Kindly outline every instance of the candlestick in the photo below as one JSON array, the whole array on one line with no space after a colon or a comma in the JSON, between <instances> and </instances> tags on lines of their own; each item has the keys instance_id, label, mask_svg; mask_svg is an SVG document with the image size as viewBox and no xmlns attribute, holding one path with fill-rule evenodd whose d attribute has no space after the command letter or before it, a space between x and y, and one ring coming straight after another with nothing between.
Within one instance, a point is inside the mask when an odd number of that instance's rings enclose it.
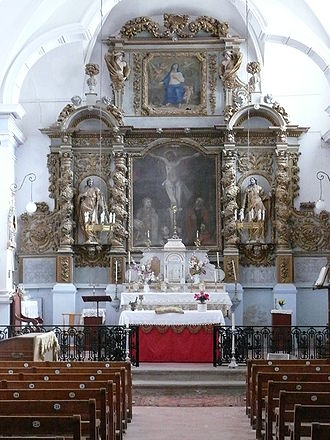
<instances>
[{"instance_id":1,"label":"candlestick","mask_svg":"<svg viewBox=\"0 0 330 440\"><path fill-rule=\"evenodd\" d=\"M217 250L217 266L219 269L220 264L219 266L219 253Z\"/></svg>"},{"instance_id":2,"label":"candlestick","mask_svg":"<svg viewBox=\"0 0 330 440\"><path fill-rule=\"evenodd\" d=\"M118 263L116 259L115 264L115 281L117 285L118 279L118 275L117 271L118 267Z\"/></svg>"},{"instance_id":3,"label":"candlestick","mask_svg":"<svg viewBox=\"0 0 330 440\"><path fill-rule=\"evenodd\" d=\"M232 330L235 330L235 315L233 311L232 313L232 321L231 319L232 323Z\"/></svg>"},{"instance_id":4,"label":"candlestick","mask_svg":"<svg viewBox=\"0 0 330 440\"><path fill-rule=\"evenodd\" d=\"M236 272L236 270L234 260L232 260L233 273L235 282L237 281Z\"/></svg>"}]
</instances>

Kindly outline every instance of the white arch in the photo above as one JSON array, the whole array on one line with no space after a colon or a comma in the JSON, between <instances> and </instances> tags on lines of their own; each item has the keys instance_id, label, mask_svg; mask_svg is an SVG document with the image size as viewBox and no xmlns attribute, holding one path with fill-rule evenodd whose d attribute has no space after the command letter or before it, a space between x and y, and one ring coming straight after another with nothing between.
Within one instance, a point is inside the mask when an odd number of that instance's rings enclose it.
<instances>
[{"instance_id":1,"label":"white arch","mask_svg":"<svg viewBox=\"0 0 330 440\"><path fill-rule=\"evenodd\" d=\"M260 104L258 109L255 108L254 105L249 105L242 108L234 114L228 123L228 130L232 130L235 126L237 122L243 115L248 114L248 112L253 111L254 114L259 112L258 116L263 117L265 117L265 115L269 115L271 118L276 120L278 124L279 127L284 127L287 125L282 116L270 107L266 106L267 105Z\"/></svg>"}]
</instances>

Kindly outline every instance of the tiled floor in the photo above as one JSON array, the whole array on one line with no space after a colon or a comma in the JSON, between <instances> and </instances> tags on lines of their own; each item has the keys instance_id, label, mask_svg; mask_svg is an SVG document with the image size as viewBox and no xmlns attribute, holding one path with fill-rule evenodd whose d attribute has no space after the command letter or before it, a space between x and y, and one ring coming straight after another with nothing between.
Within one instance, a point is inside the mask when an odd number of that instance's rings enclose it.
<instances>
[{"instance_id":1,"label":"tiled floor","mask_svg":"<svg viewBox=\"0 0 330 440\"><path fill-rule=\"evenodd\" d=\"M246 416L244 407L139 407L134 407L134 413L132 423L128 424L128 429L123 440L214 440L255 440L255 432L250 428L248 417Z\"/></svg>"}]
</instances>

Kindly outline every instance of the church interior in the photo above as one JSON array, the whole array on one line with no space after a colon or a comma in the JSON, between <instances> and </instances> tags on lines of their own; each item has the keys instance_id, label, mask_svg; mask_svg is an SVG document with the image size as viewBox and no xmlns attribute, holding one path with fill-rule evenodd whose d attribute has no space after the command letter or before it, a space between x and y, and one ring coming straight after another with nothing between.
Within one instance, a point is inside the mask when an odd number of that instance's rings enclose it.
<instances>
[{"instance_id":1,"label":"church interior","mask_svg":"<svg viewBox=\"0 0 330 440\"><path fill-rule=\"evenodd\" d=\"M39 357L44 360L49 349L59 361L93 364L105 369L103 362L123 362L128 390L132 365L137 413L144 407L190 407L191 413L166 413L160 423L172 424L173 439L180 435L174 429L175 416L196 419L198 410L223 411L220 421L233 416L226 439L288 439L289 425L276 427L269 408L264 409L255 394L257 369L267 357L275 362L296 361L291 367L299 370L301 361L316 362L326 375L330 346L330 213L330 41L328 20L330 5L320 0L224 0L147 2L127 0L0 0L1 33L0 74L0 152L2 175L0 222L0 370L5 367L2 362L27 360L22 353L12 352L8 342L25 333L24 344L39 344ZM114 413L113 425L89 433L90 438L149 440L145 432L131 434L132 394L128 393ZM187 399L179 404L167 389L165 400L146 382L158 372L173 387L173 382ZM310 426L310 438L321 440L322 426ZM198 423L195 431L206 429L211 440L219 431ZM160 434L150 432L150 438L162 439ZM183 371L192 383L183 383ZM247 373L246 401L243 394Z\"/></svg>"}]
</instances>

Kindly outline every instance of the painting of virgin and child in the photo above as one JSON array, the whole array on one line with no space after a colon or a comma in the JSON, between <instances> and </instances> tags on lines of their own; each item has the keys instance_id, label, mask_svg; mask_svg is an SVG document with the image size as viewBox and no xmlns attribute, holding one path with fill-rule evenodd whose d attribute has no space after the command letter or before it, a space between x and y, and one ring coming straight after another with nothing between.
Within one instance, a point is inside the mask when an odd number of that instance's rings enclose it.
<instances>
[{"instance_id":1,"label":"painting of virgin and child","mask_svg":"<svg viewBox=\"0 0 330 440\"><path fill-rule=\"evenodd\" d=\"M217 164L215 155L206 155L187 146L163 146L149 152L145 157L132 159L133 186L132 190L133 196L133 238L132 247L145 247L148 239L153 247L163 246L173 234L175 228L179 236L187 246L194 246L197 234L203 246L212 247L217 247L217 227L216 214L217 210L216 183L216 172Z\"/></svg>"},{"instance_id":2,"label":"painting of virgin and child","mask_svg":"<svg viewBox=\"0 0 330 440\"><path fill-rule=\"evenodd\" d=\"M164 113L193 112L199 109L205 100L202 84L205 79L205 69L204 62L196 56L189 54L179 54L174 57L173 54L161 54L147 57L144 61L144 77L145 82L144 93L144 107L149 109L152 112Z\"/></svg>"}]
</instances>

